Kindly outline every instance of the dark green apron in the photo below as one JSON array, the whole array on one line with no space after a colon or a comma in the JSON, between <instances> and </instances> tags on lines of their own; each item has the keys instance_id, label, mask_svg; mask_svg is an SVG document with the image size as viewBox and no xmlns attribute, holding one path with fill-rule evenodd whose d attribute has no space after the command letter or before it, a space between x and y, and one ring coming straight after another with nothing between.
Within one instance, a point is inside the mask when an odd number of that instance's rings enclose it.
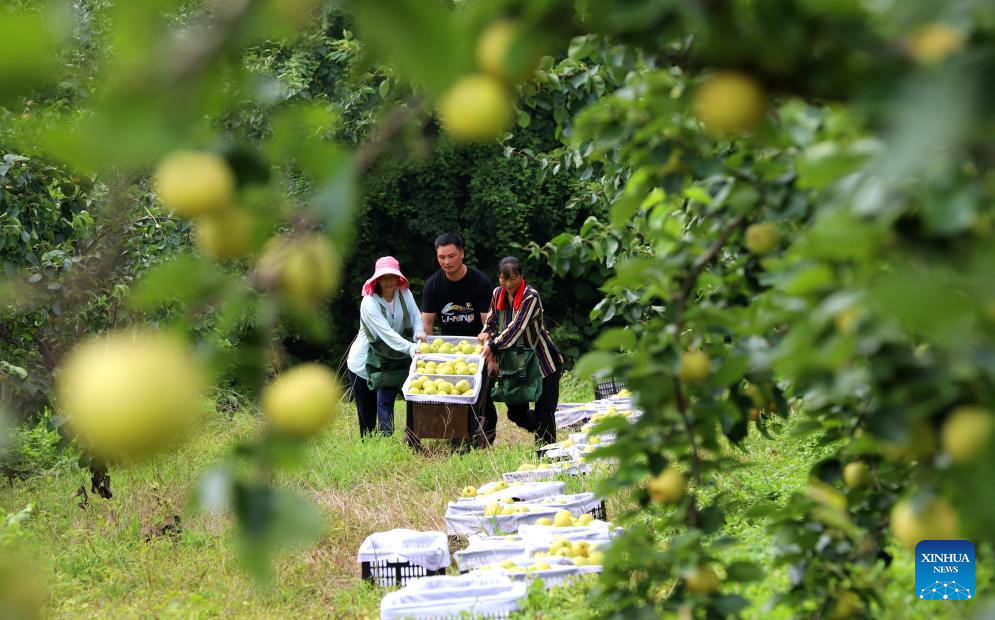
<instances>
[{"instance_id":1,"label":"dark green apron","mask_svg":"<svg viewBox=\"0 0 995 620\"><path fill-rule=\"evenodd\" d=\"M402 386L408 375L410 369L411 357L408 353L396 351L381 340L375 338L365 323L361 319L361 324L369 342L365 368L368 376L368 385L370 389L389 388L398 388ZM399 290L397 296L403 312L403 328L400 335L409 341L413 338L413 329L408 308ZM389 322L385 308L381 305L380 310L385 319Z\"/></svg>"},{"instance_id":2,"label":"dark green apron","mask_svg":"<svg viewBox=\"0 0 995 620\"><path fill-rule=\"evenodd\" d=\"M524 332L511 348L494 351L498 364L498 376L491 390L491 398L495 401L512 405L536 402L541 394L543 377L535 349L526 345ZM498 313L498 333L502 333L510 322L513 310L509 299L509 307L506 311Z\"/></svg>"}]
</instances>

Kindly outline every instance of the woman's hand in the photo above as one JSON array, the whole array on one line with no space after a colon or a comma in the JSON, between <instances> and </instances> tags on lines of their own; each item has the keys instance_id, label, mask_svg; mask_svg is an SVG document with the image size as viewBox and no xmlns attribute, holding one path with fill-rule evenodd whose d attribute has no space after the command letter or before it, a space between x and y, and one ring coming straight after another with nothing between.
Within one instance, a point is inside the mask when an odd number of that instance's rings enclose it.
<instances>
[{"instance_id":1,"label":"woman's hand","mask_svg":"<svg viewBox=\"0 0 995 620\"><path fill-rule=\"evenodd\" d=\"M485 331L486 332L481 332L477 337L478 341L482 344L486 343L490 338L490 334Z\"/></svg>"}]
</instances>

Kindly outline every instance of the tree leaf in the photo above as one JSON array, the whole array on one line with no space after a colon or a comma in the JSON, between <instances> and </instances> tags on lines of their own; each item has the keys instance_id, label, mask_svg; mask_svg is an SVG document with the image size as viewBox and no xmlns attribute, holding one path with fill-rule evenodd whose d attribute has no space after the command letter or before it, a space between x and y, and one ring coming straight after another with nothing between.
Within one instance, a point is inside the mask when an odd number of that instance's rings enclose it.
<instances>
[{"instance_id":1,"label":"tree leaf","mask_svg":"<svg viewBox=\"0 0 995 620\"><path fill-rule=\"evenodd\" d=\"M591 379L596 373L610 372L613 367L615 355L607 352L599 351L587 353L578 360L573 372L579 379Z\"/></svg>"}]
</instances>

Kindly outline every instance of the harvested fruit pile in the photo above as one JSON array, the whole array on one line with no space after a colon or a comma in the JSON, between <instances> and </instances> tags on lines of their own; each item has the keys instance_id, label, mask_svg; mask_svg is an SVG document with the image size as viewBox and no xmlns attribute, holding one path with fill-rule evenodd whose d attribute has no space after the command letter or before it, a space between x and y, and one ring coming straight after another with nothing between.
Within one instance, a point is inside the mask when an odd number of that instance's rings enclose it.
<instances>
[{"instance_id":1,"label":"harvested fruit pile","mask_svg":"<svg viewBox=\"0 0 995 620\"><path fill-rule=\"evenodd\" d=\"M432 618L441 615L470 614L474 616L502 617L518 608L527 596L527 584L539 579L549 588L583 574L601 572L606 550L621 530L605 520L605 502L591 492L564 494L565 481L552 479L563 475L581 475L591 471L589 460L598 460L597 447L613 443L615 434L602 432L600 423L620 417L633 421L642 413L632 408L628 394L619 394L608 399L582 404L562 404L557 413L558 427L582 429L560 442L542 447L540 462L523 464L516 472L505 472L500 480L462 487L457 499L447 504L446 519L449 536L467 540L467 546L454 554L459 575L428 576L411 580L402 589L386 594L381 604L382 617ZM413 361L414 374L405 387L423 389L436 386L436 381L416 372L435 360L434 368L457 369L459 361L420 359Z\"/></svg>"},{"instance_id":2,"label":"harvested fruit pile","mask_svg":"<svg viewBox=\"0 0 995 620\"><path fill-rule=\"evenodd\" d=\"M471 404L476 403L480 395L479 390L483 383L483 359L480 355L480 346L458 337L444 337L436 337L431 343L422 343L411 364L408 377L402 387L402 394L406 400L416 402Z\"/></svg>"}]
</instances>

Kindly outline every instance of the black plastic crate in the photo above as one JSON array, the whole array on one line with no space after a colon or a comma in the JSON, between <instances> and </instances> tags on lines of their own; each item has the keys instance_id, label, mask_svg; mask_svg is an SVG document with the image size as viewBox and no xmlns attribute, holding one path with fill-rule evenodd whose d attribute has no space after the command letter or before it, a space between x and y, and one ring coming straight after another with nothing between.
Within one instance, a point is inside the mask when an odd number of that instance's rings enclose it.
<instances>
[{"instance_id":1,"label":"black plastic crate","mask_svg":"<svg viewBox=\"0 0 995 620\"><path fill-rule=\"evenodd\" d=\"M410 580L427 576L433 576L445 574L446 570L442 568L434 571L406 561L402 562L391 562L384 560L373 562L361 562L361 575L363 579L369 581L373 584L385 587L406 585Z\"/></svg>"},{"instance_id":2,"label":"black plastic crate","mask_svg":"<svg viewBox=\"0 0 995 620\"><path fill-rule=\"evenodd\" d=\"M607 521L607 514L606 505L604 499L596 507L587 513L592 515L596 519L604 521Z\"/></svg>"},{"instance_id":3,"label":"black plastic crate","mask_svg":"<svg viewBox=\"0 0 995 620\"><path fill-rule=\"evenodd\" d=\"M623 389L627 388L627 382L623 379L608 376L610 377L599 377L595 378L595 399L604 399L613 396Z\"/></svg>"}]
</instances>

